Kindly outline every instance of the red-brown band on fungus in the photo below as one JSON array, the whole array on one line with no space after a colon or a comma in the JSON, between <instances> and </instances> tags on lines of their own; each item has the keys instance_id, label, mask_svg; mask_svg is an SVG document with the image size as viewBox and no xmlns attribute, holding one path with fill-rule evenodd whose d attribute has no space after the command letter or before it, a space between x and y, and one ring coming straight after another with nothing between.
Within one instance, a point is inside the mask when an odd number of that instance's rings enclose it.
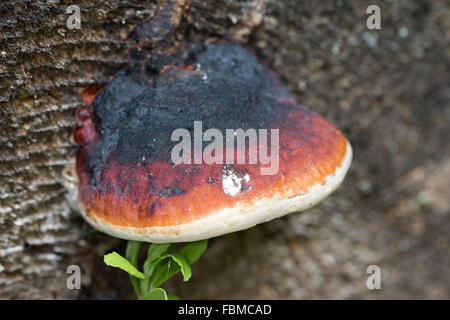
<instances>
[{"instance_id":1,"label":"red-brown band on fungus","mask_svg":"<svg viewBox=\"0 0 450 320\"><path fill-rule=\"evenodd\" d=\"M94 99L91 106L78 114L82 125L74 135L79 147L76 162L77 181L72 188L72 193L81 212L88 222L99 230L121 238L154 242L177 242L204 239L247 228L285 214L310 208L331 193L342 181L350 165L352 153L350 145L340 131L316 113L298 105L287 92L273 73L262 66L251 52L237 45L209 43L194 58L186 58L185 65L170 67L155 67L155 61L146 77L135 77L131 74L115 77ZM279 169L275 175L261 175L261 164L173 164L169 155L176 142L170 141L174 129L185 128L192 132L194 121L203 121L203 129L216 128L223 132L227 129L270 128L279 129ZM224 189L228 182L240 184L237 192L231 193Z\"/></svg>"}]
</instances>

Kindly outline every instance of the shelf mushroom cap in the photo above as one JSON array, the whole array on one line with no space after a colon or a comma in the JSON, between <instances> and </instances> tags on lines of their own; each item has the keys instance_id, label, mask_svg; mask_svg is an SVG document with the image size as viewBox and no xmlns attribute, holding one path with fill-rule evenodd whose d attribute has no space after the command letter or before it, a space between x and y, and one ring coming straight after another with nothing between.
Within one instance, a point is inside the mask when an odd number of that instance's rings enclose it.
<instances>
[{"instance_id":1,"label":"shelf mushroom cap","mask_svg":"<svg viewBox=\"0 0 450 320\"><path fill-rule=\"evenodd\" d=\"M77 155L65 172L65 183L71 201L93 227L115 237L159 243L192 241L209 238L245 229L287 214L309 209L332 193L342 182L351 163L353 149L342 133L318 114L297 104L270 70L263 66L250 51L236 45L211 43L199 53L193 66L162 67L157 74L152 74L144 81L125 76L116 77L104 89L97 87L85 93L85 101L91 102L90 107L79 110L78 117L82 124L73 137L78 145ZM224 132L228 129L279 129L278 170L273 174L261 174L262 163L245 164L205 164L175 164L171 161L170 152L176 142L171 141L171 133L178 128L186 128L192 133L194 121L203 120L203 129L216 128Z\"/></svg>"}]
</instances>

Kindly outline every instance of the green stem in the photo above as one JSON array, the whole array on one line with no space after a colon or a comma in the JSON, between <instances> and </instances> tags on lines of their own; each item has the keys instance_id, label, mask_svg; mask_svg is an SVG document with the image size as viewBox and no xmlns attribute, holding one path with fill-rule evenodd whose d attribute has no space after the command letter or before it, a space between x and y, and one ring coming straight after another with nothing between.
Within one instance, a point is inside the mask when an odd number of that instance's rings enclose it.
<instances>
[{"instance_id":1,"label":"green stem","mask_svg":"<svg viewBox=\"0 0 450 320\"><path fill-rule=\"evenodd\" d=\"M136 268L138 268L138 263L139 253L140 247L141 249L142 242L134 241L128 241L127 247L126 250L126 259L131 262L132 265ZM139 279L131 275L130 274L130 279L133 287L139 299L140 295L141 297L141 292L139 284Z\"/></svg>"}]
</instances>

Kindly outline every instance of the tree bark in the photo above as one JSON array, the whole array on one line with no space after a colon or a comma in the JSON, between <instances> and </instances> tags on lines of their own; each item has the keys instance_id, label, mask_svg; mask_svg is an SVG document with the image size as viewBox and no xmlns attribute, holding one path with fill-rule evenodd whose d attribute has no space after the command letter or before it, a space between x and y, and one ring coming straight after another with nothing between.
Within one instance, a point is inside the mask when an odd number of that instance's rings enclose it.
<instances>
[{"instance_id":1,"label":"tree bark","mask_svg":"<svg viewBox=\"0 0 450 320\"><path fill-rule=\"evenodd\" d=\"M102 261L103 253L114 248L123 248L123 242L90 229L68 206L61 182L61 172L74 149L69 136L76 126L74 111L81 105L80 92L90 84L103 83L128 62L130 53L139 44L132 36L137 26L160 19L160 8L169 4L184 5L180 17L187 26L182 33L176 25L169 36L184 37L186 30L246 43L269 61L300 102L325 116L345 132L356 151L351 172L341 188L317 207L303 214L294 214L248 230L213 239L207 252L194 267L192 280L186 284L175 278L166 285L170 293L189 298L450 298L450 256L450 207L448 192L450 187L449 96L449 5L444 1L372 1L381 7L381 30L368 30L366 24L368 3L358 1L339 1L249 0L165 2L145 1L18 1L0 2L0 298L42 299L63 298L123 298L133 296L127 278L122 272L106 267ZM372 264L380 265L383 275L382 290L369 291L366 286L366 267ZM82 268L82 290L68 290L66 268L73 263ZM81 7L81 30L68 30L66 8L73 4Z\"/></svg>"}]
</instances>

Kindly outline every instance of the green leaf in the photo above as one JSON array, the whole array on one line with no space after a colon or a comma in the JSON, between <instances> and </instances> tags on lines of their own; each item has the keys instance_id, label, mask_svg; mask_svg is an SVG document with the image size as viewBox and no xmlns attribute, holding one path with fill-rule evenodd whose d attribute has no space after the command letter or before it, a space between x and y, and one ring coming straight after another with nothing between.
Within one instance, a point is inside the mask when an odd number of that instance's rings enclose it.
<instances>
[{"instance_id":1,"label":"green leaf","mask_svg":"<svg viewBox=\"0 0 450 320\"><path fill-rule=\"evenodd\" d=\"M168 252L173 245L171 244L151 244L148 250L147 257L145 261L143 266L144 270L144 274L147 280L151 276L157 263L158 263L161 256Z\"/></svg>"},{"instance_id":2,"label":"green leaf","mask_svg":"<svg viewBox=\"0 0 450 320\"><path fill-rule=\"evenodd\" d=\"M149 290L150 282L150 278L154 270L158 260L162 255L168 252L173 245L171 244L151 244L148 249L146 259L143 266L145 279L144 281L141 281L141 285L140 290L145 293Z\"/></svg>"},{"instance_id":3,"label":"green leaf","mask_svg":"<svg viewBox=\"0 0 450 320\"><path fill-rule=\"evenodd\" d=\"M142 242L137 241L133 241L129 240L127 244L126 253L126 259L131 262L132 265L136 268L138 267L138 263L139 251L142 244ZM141 294L138 278L134 277L135 276L130 275L130 279L133 287L135 291L138 296Z\"/></svg>"},{"instance_id":4,"label":"green leaf","mask_svg":"<svg viewBox=\"0 0 450 320\"><path fill-rule=\"evenodd\" d=\"M146 300L168 300L168 298L167 294L164 289L160 288L155 288L151 290L146 294L144 295L143 299Z\"/></svg>"},{"instance_id":5,"label":"green leaf","mask_svg":"<svg viewBox=\"0 0 450 320\"><path fill-rule=\"evenodd\" d=\"M202 241L198 241L190 243L183 247L179 252L181 254L186 258L190 265L194 263L200 258L207 248L208 240L200 240Z\"/></svg>"},{"instance_id":6,"label":"green leaf","mask_svg":"<svg viewBox=\"0 0 450 320\"><path fill-rule=\"evenodd\" d=\"M186 258L181 254L177 253L179 254L170 254L166 255L163 259L166 258L170 258L174 260L179 266L183 275L184 279L185 282L189 280L192 274L190 265Z\"/></svg>"},{"instance_id":7,"label":"green leaf","mask_svg":"<svg viewBox=\"0 0 450 320\"><path fill-rule=\"evenodd\" d=\"M155 269L151 277L150 284L151 287L157 287L166 281L179 271L183 272L184 281L188 281L191 276L191 270L190 265L197 261L206 249L208 240L203 240L187 244L176 254L170 254L162 257L157 261ZM176 264L170 263L172 260L176 262Z\"/></svg>"},{"instance_id":8,"label":"green leaf","mask_svg":"<svg viewBox=\"0 0 450 320\"><path fill-rule=\"evenodd\" d=\"M171 244L151 244L148 249L148 251L146 261L152 262L158 259L164 254L168 252L169 250L173 245Z\"/></svg>"},{"instance_id":9,"label":"green leaf","mask_svg":"<svg viewBox=\"0 0 450 320\"><path fill-rule=\"evenodd\" d=\"M104 256L104 261L107 265L119 268L127 272L131 275L140 279L144 279L145 278L143 273L139 271L126 259L120 255L116 252L111 253Z\"/></svg>"},{"instance_id":10,"label":"green leaf","mask_svg":"<svg viewBox=\"0 0 450 320\"><path fill-rule=\"evenodd\" d=\"M177 296L173 295L168 295L168 300L179 300L181 299Z\"/></svg>"},{"instance_id":11,"label":"green leaf","mask_svg":"<svg viewBox=\"0 0 450 320\"><path fill-rule=\"evenodd\" d=\"M150 282L150 286L153 287L157 287L159 286L170 278L175 274L181 270L180 266L179 265L175 263L171 263L172 259L162 259L160 260L159 260L157 265L151 277Z\"/></svg>"},{"instance_id":12,"label":"green leaf","mask_svg":"<svg viewBox=\"0 0 450 320\"><path fill-rule=\"evenodd\" d=\"M128 241L126 250L126 254L125 256L127 260L131 262L133 266L137 267L138 262L139 250L142 244L142 242L136 241L130 241L132 240Z\"/></svg>"}]
</instances>

